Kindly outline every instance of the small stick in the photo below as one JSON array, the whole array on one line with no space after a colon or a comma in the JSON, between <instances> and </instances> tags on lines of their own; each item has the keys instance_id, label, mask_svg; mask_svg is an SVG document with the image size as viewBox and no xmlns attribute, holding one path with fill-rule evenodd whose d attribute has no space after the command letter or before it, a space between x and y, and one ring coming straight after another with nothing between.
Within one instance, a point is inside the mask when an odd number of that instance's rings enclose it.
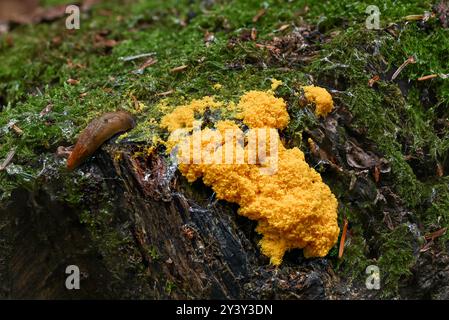
<instances>
[{"instance_id":1,"label":"small stick","mask_svg":"<svg viewBox=\"0 0 449 320\"><path fill-rule=\"evenodd\" d=\"M169 91L158 93L157 92L156 96L166 96L171 94L175 91L172 90L169 90Z\"/></svg>"},{"instance_id":2,"label":"small stick","mask_svg":"<svg viewBox=\"0 0 449 320\"><path fill-rule=\"evenodd\" d=\"M416 80L420 81L424 81L430 79L432 79L438 77L438 74L430 74L432 75L427 75L419 78Z\"/></svg>"},{"instance_id":3,"label":"small stick","mask_svg":"<svg viewBox=\"0 0 449 320\"><path fill-rule=\"evenodd\" d=\"M130 61L146 57L148 57L156 55L155 51L150 53L146 53L133 56L123 57L119 57L119 60L122 61Z\"/></svg>"},{"instance_id":4,"label":"small stick","mask_svg":"<svg viewBox=\"0 0 449 320\"><path fill-rule=\"evenodd\" d=\"M12 160L14 156L16 151L14 147L7 155L5 159L1 165L0 166L0 171L2 171L8 167Z\"/></svg>"},{"instance_id":5,"label":"small stick","mask_svg":"<svg viewBox=\"0 0 449 320\"><path fill-rule=\"evenodd\" d=\"M154 58L150 58L144 62L138 69L133 71L133 73L138 74L143 74L144 70L149 67L153 65L158 62L158 60Z\"/></svg>"},{"instance_id":6,"label":"small stick","mask_svg":"<svg viewBox=\"0 0 449 320\"><path fill-rule=\"evenodd\" d=\"M182 65L171 69L170 71L171 73L175 73L180 72L186 69L187 69L188 66L186 65Z\"/></svg>"},{"instance_id":7,"label":"small stick","mask_svg":"<svg viewBox=\"0 0 449 320\"><path fill-rule=\"evenodd\" d=\"M392 80L396 79L396 78L399 74L408 64L412 63L416 63L416 61L414 57L412 56L410 56L396 71L393 75L391 79Z\"/></svg>"},{"instance_id":8,"label":"small stick","mask_svg":"<svg viewBox=\"0 0 449 320\"><path fill-rule=\"evenodd\" d=\"M339 251L338 258L341 259L343 255L344 251L345 242L346 238L348 223L348 221L345 217L344 222L344 224L341 238L339 247Z\"/></svg>"},{"instance_id":9,"label":"small stick","mask_svg":"<svg viewBox=\"0 0 449 320\"><path fill-rule=\"evenodd\" d=\"M417 21L422 20L426 17L425 16L424 14L419 14L421 15L409 15L404 17L405 20L410 21Z\"/></svg>"}]
</instances>

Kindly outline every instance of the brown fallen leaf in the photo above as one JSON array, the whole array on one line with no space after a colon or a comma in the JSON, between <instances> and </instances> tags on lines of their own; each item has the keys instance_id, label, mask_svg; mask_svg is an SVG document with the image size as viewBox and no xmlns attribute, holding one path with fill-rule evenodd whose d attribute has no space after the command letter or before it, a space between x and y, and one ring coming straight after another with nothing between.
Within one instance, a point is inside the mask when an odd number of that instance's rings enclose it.
<instances>
[{"instance_id":1,"label":"brown fallen leaf","mask_svg":"<svg viewBox=\"0 0 449 320\"><path fill-rule=\"evenodd\" d=\"M215 35L214 34L214 33L207 31L206 31L204 35L204 42L206 46L207 47L211 45L216 39Z\"/></svg>"},{"instance_id":2,"label":"brown fallen leaf","mask_svg":"<svg viewBox=\"0 0 449 320\"><path fill-rule=\"evenodd\" d=\"M438 177L442 177L444 175L444 171L443 166L440 162L437 162L436 171L436 173Z\"/></svg>"},{"instance_id":3,"label":"brown fallen leaf","mask_svg":"<svg viewBox=\"0 0 449 320\"><path fill-rule=\"evenodd\" d=\"M40 113L39 115L42 117L48 114L52 111L53 106L52 104L48 104Z\"/></svg>"},{"instance_id":4,"label":"brown fallen leaf","mask_svg":"<svg viewBox=\"0 0 449 320\"><path fill-rule=\"evenodd\" d=\"M10 129L14 131L18 136L19 134L19 136L23 134L23 130L18 126L16 124L12 124L10 127Z\"/></svg>"},{"instance_id":5,"label":"brown fallen leaf","mask_svg":"<svg viewBox=\"0 0 449 320\"><path fill-rule=\"evenodd\" d=\"M20 1L14 0L0 0L0 21L7 22L13 22L21 24L33 23L33 17L34 13L37 9L39 4L39 0L24 0Z\"/></svg>"},{"instance_id":6,"label":"brown fallen leaf","mask_svg":"<svg viewBox=\"0 0 449 320\"><path fill-rule=\"evenodd\" d=\"M442 236L446 233L447 229L447 227L445 227L438 230L428 234L424 235L424 237L427 242L420 250L420 252L425 252L429 250L432 246L434 244L434 240Z\"/></svg>"},{"instance_id":7,"label":"brown fallen leaf","mask_svg":"<svg viewBox=\"0 0 449 320\"><path fill-rule=\"evenodd\" d=\"M436 4L433 8L433 9L438 19L443 27L444 28L448 28L449 26L449 3L447 0L443 0Z\"/></svg>"},{"instance_id":8,"label":"brown fallen leaf","mask_svg":"<svg viewBox=\"0 0 449 320\"><path fill-rule=\"evenodd\" d=\"M365 151L357 144L353 141L349 140L345 143L346 155L346 159L349 166L359 169L365 169L374 167L378 162L378 157L373 153L369 151Z\"/></svg>"},{"instance_id":9,"label":"brown fallen leaf","mask_svg":"<svg viewBox=\"0 0 449 320\"><path fill-rule=\"evenodd\" d=\"M255 23L264 15L265 15L266 11L267 10L263 8L259 10L256 15L252 18L252 22Z\"/></svg>"},{"instance_id":10,"label":"brown fallen leaf","mask_svg":"<svg viewBox=\"0 0 449 320\"><path fill-rule=\"evenodd\" d=\"M373 172L373 176L376 183L378 183L380 180L380 170L378 165L377 164L374 168Z\"/></svg>"},{"instance_id":11,"label":"brown fallen leaf","mask_svg":"<svg viewBox=\"0 0 449 320\"><path fill-rule=\"evenodd\" d=\"M252 28L251 33L251 40L255 41L257 38L257 30L256 28Z\"/></svg>"},{"instance_id":12,"label":"brown fallen leaf","mask_svg":"<svg viewBox=\"0 0 449 320\"><path fill-rule=\"evenodd\" d=\"M50 7L43 7L39 6L39 0L0 0L0 34L8 31L9 30L8 26L10 22L21 24L25 24L38 23L44 21L51 21L65 16L68 4L52 6ZM87 11L95 4L102 0L84 0L80 10Z\"/></svg>"},{"instance_id":13,"label":"brown fallen leaf","mask_svg":"<svg viewBox=\"0 0 449 320\"><path fill-rule=\"evenodd\" d=\"M32 21L33 23L37 23L43 21L50 21L55 20L62 17L66 15L66 9L67 5L57 5L59 6L55 6L47 8L39 7L35 10L33 14Z\"/></svg>"},{"instance_id":14,"label":"brown fallen leaf","mask_svg":"<svg viewBox=\"0 0 449 320\"><path fill-rule=\"evenodd\" d=\"M371 78L368 82L368 86L371 87L373 87L374 84L380 80L380 76L379 75L375 75L375 76Z\"/></svg>"},{"instance_id":15,"label":"brown fallen leaf","mask_svg":"<svg viewBox=\"0 0 449 320\"><path fill-rule=\"evenodd\" d=\"M422 253L428 251L430 249L434 242L432 241L428 242L420 249L421 254Z\"/></svg>"},{"instance_id":16,"label":"brown fallen leaf","mask_svg":"<svg viewBox=\"0 0 449 320\"><path fill-rule=\"evenodd\" d=\"M424 236L426 240L432 240L432 241L439 237L440 237L446 233L447 229L447 227L445 227L431 233L429 233Z\"/></svg>"},{"instance_id":17,"label":"brown fallen leaf","mask_svg":"<svg viewBox=\"0 0 449 320\"><path fill-rule=\"evenodd\" d=\"M69 157L73 149L73 146L69 147L59 146L56 151L56 156L60 158L65 158L65 159Z\"/></svg>"},{"instance_id":18,"label":"brown fallen leaf","mask_svg":"<svg viewBox=\"0 0 449 320\"><path fill-rule=\"evenodd\" d=\"M101 0L84 0L82 5L81 7L82 11L87 11L91 9L92 7L92 6L96 5L96 4L101 2Z\"/></svg>"},{"instance_id":19,"label":"brown fallen leaf","mask_svg":"<svg viewBox=\"0 0 449 320\"><path fill-rule=\"evenodd\" d=\"M87 66L79 63L73 63L73 61L69 59L67 60L67 64L70 69L74 69L76 68L81 69L85 69L86 67Z\"/></svg>"},{"instance_id":20,"label":"brown fallen leaf","mask_svg":"<svg viewBox=\"0 0 449 320\"><path fill-rule=\"evenodd\" d=\"M72 85L76 85L79 84L80 81L75 79L74 79L71 78L67 80L67 84L68 83Z\"/></svg>"},{"instance_id":21,"label":"brown fallen leaf","mask_svg":"<svg viewBox=\"0 0 449 320\"><path fill-rule=\"evenodd\" d=\"M93 40L94 44L95 47L100 48L112 48L116 46L119 42L117 40L111 39L107 39L105 36L110 32L108 31L102 31L104 32L100 32L95 35Z\"/></svg>"}]
</instances>

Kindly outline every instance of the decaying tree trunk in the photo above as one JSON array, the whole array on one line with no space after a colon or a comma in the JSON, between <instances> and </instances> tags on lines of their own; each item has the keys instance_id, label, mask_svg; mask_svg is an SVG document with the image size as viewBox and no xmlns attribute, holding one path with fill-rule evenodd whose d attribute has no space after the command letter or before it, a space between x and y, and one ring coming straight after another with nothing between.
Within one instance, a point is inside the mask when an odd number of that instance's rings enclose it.
<instances>
[{"instance_id":1,"label":"decaying tree trunk","mask_svg":"<svg viewBox=\"0 0 449 320\"><path fill-rule=\"evenodd\" d=\"M0 268L1 297L10 298L198 298L330 298L330 282L336 280L326 259L302 260L295 266L283 265L279 270L269 265L266 257L261 256L257 247L258 236L254 231L254 223L236 214L237 206L214 200L212 192L201 183L189 184L169 167L165 159L155 154L144 159L133 157L130 148L118 148L107 143L90 163L80 168L99 189L84 190L85 201L78 206L70 205L58 195L61 188L60 180L48 177L32 190L21 189L14 192L11 201L0 212L3 222L0 234L6 255L2 257ZM105 190L111 216L111 224L119 237L127 238L127 252L138 252L137 263L135 255L114 260L114 256L120 254L120 246L114 247L119 251L105 254L99 239L105 235L100 233L98 238L94 237L85 224L80 223L81 207L86 207L92 216L99 215L102 199L100 195ZM77 265L81 272L81 289L69 291L65 286L66 276L65 270L68 265Z\"/></svg>"},{"instance_id":2,"label":"decaying tree trunk","mask_svg":"<svg viewBox=\"0 0 449 320\"><path fill-rule=\"evenodd\" d=\"M293 299L378 298L381 292L366 290L364 279L344 280L342 272L334 272L336 258L304 259L299 249L287 253L281 266L277 268L269 265L268 258L261 255L257 245L259 237L254 230L256 223L237 215L237 205L215 200L212 190L199 182L190 185L158 151L149 154L134 142L117 144L112 141L105 144L90 161L72 173L61 173L60 167L66 164L62 161L53 159L33 188L16 190L8 203L0 207L0 298L130 298L134 299L253 298ZM343 189L340 199L349 205L352 212L358 212L364 228L364 238L373 254L384 245L378 231L386 226L392 230L400 225L410 228L409 237L418 263L412 268L413 276L401 284L399 297L423 298L430 297L447 298L449 283L447 254L441 254L435 257L429 252L421 252L417 234L414 230L414 218L393 190L395 181L391 179L389 163L376 151L376 147L361 134L351 128L351 115L345 108L339 107L315 128L305 132L303 139L312 138L311 152L307 155L310 166L324 166L322 176L336 189ZM67 277L66 268L70 265L78 266L81 272L80 290L68 290L65 285Z\"/></svg>"}]
</instances>

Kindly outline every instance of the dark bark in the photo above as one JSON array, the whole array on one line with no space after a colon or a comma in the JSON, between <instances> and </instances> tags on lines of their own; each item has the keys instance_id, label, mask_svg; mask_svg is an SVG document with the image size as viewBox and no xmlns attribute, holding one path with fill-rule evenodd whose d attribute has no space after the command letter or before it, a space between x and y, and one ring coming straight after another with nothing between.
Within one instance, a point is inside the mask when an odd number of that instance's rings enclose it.
<instances>
[{"instance_id":1,"label":"dark bark","mask_svg":"<svg viewBox=\"0 0 449 320\"><path fill-rule=\"evenodd\" d=\"M295 262L293 267L287 263L277 270L268 264L268 259L260 255L257 246L258 236L254 231L254 223L236 214L236 206L219 201L214 201L212 191L200 183L191 185L167 166L166 160L159 156L151 156L145 159L131 157L131 150L119 150L107 144L94 159L79 169L89 173L102 187L85 190L85 201L78 206L70 205L58 196L61 184L51 179L32 190L21 189L14 192L11 201L0 212L5 222L0 234L5 245L3 252L9 252L3 258L0 273L3 297L12 298L219 298L326 298L330 281L333 277L329 263L324 259L304 260L299 252L293 252L287 259ZM81 207L87 207L92 214L97 214L103 200L99 194L105 190L113 212L111 226L118 232L132 237L131 244L140 255L139 265L146 275L142 278L125 258L114 263L124 265L114 267L85 224L80 223ZM79 266L82 273L81 290L66 290L65 285L65 268L72 264ZM118 152L122 154L119 161L115 156Z\"/></svg>"}]
</instances>

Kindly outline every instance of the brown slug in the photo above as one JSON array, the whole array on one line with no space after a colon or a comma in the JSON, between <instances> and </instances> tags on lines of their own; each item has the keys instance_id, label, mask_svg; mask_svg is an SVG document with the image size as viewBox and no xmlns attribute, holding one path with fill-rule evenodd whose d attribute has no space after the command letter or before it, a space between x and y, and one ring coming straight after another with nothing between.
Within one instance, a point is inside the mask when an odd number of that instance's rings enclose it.
<instances>
[{"instance_id":1,"label":"brown slug","mask_svg":"<svg viewBox=\"0 0 449 320\"><path fill-rule=\"evenodd\" d=\"M118 111L103 114L102 116L91 121L85 129L81 133L76 144L67 161L67 168L71 170L75 169L89 157L106 141L118 133L125 132L135 127L135 119L128 113L124 111Z\"/></svg>"}]
</instances>

